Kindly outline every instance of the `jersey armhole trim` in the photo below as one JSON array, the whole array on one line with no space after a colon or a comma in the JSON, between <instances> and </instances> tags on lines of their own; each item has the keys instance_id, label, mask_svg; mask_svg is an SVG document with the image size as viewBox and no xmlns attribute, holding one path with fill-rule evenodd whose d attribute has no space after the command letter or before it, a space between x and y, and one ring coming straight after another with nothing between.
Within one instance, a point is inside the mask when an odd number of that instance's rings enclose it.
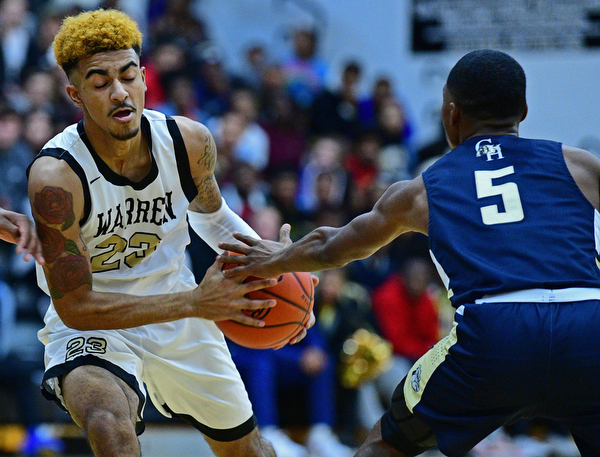
<instances>
[{"instance_id":1,"label":"jersey armhole trim","mask_svg":"<svg viewBox=\"0 0 600 457\"><path fill-rule=\"evenodd\" d=\"M173 118L167 116L166 121L168 130L173 140L175 156L177 165L178 172L182 188L189 202L191 202L198 195L198 190L192 177L187 150L182 136L178 126Z\"/></svg>"},{"instance_id":2,"label":"jersey armhole trim","mask_svg":"<svg viewBox=\"0 0 600 457\"><path fill-rule=\"evenodd\" d=\"M37 158L47 156L56 158L65 161L77 175L81 181L84 197L84 212L83 216L79 222L81 226L86 223L91 213L91 197L88 182L84 171L80 164L78 163L68 151L61 148L48 148L43 150L35 157L34 162ZM27 168L27 175L29 178L29 172L33 163Z\"/></svg>"}]
</instances>

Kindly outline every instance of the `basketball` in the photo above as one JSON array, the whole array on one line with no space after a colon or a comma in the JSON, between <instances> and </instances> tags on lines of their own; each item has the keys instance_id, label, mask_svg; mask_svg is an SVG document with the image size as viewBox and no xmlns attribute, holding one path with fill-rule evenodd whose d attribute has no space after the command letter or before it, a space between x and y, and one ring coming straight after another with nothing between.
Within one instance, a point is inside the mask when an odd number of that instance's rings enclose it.
<instances>
[{"instance_id":1,"label":"basketball","mask_svg":"<svg viewBox=\"0 0 600 457\"><path fill-rule=\"evenodd\" d=\"M228 339L242 346L255 349L266 349L279 346L297 335L302 329L309 318L314 304L314 287L311 274L306 272L294 272L281 275L277 284L272 287L251 292L246 296L251 299L276 299L277 303L275 307L244 311L247 315L264 320L265 327L253 327L229 320L217 321L217 325ZM223 269L231 268L236 265L226 264ZM250 277L245 280L250 281L257 278Z\"/></svg>"}]
</instances>

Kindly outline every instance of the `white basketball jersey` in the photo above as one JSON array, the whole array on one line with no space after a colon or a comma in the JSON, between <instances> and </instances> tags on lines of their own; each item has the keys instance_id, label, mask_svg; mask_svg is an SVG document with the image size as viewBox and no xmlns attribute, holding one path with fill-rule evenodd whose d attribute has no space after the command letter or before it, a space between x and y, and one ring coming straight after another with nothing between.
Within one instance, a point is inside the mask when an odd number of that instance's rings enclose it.
<instances>
[{"instance_id":1,"label":"white basketball jersey","mask_svg":"<svg viewBox=\"0 0 600 457\"><path fill-rule=\"evenodd\" d=\"M198 193L191 176L185 145L175 121L156 111L144 110L140 127L147 140L152 159L151 172L139 182L134 182L113 172L99 157L93 149L83 128L83 122L69 127L48 142L38 156L52 156L66 161L81 179L85 198L85 214L80 223L84 240L90 255L93 277L93 290L101 292L114 292L138 295L164 294L193 288L196 284L192 272L184 265L186 245L190 242L186 214L189 203ZM38 264L38 283L48 294L48 289L43 273Z\"/></svg>"}]
</instances>

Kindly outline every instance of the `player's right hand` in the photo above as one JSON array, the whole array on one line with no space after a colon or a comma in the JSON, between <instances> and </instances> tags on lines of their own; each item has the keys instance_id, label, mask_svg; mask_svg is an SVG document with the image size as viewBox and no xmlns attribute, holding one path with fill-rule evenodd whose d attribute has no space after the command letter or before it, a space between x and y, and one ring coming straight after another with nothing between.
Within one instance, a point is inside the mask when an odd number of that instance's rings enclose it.
<instances>
[{"instance_id":1,"label":"player's right hand","mask_svg":"<svg viewBox=\"0 0 600 457\"><path fill-rule=\"evenodd\" d=\"M28 217L22 214L11 211L0 209L0 239L17 244L17 254L25 253L23 259L27 262L32 256L40 264L44 263L41 243L37 236L34 224Z\"/></svg>"},{"instance_id":2,"label":"player's right hand","mask_svg":"<svg viewBox=\"0 0 600 457\"><path fill-rule=\"evenodd\" d=\"M229 278L224 276L222 270L223 263L215 262L207 271L199 286L192 292L197 310L198 317L216 321L225 320L233 320L245 325L260 327L265 325L263 320L254 318L245 314L242 310L256 310L264 308L270 308L276 305L276 299L256 300L249 299L245 295L253 291L271 287L277 284L277 278L260 279L244 282L245 278L240 276Z\"/></svg>"}]
</instances>

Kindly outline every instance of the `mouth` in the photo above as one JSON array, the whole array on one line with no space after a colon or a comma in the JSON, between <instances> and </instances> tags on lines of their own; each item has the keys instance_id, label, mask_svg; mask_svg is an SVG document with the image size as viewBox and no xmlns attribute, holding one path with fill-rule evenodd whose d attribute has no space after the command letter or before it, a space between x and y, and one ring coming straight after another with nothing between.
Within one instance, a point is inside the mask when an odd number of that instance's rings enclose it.
<instances>
[{"instance_id":1,"label":"mouth","mask_svg":"<svg viewBox=\"0 0 600 457\"><path fill-rule=\"evenodd\" d=\"M123 107L121 108L115 109L115 110L111 112L110 116L120 121L125 122L130 120L134 117L135 109L131 107Z\"/></svg>"}]
</instances>

